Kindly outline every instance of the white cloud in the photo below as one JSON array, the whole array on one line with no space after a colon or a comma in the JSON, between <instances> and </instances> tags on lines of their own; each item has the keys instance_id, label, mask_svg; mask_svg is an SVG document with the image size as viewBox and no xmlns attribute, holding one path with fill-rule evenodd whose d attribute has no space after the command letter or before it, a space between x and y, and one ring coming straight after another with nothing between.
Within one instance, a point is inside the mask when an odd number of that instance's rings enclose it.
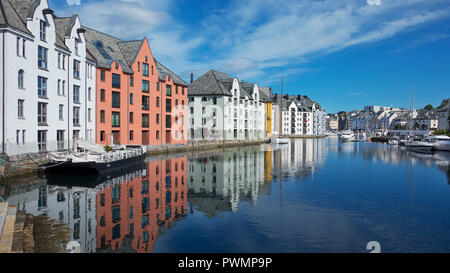
<instances>
[{"instance_id":1,"label":"white cloud","mask_svg":"<svg viewBox=\"0 0 450 273\"><path fill-rule=\"evenodd\" d=\"M380 6L382 4L381 1L382 0L367 0L367 4L371 6Z\"/></svg>"},{"instance_id":2,"label":"white cloud","mask_svg":"<svg viewBox=\"0 0 450 273\"><path fill-rule=\"evenodd\" d=\"M66 0L67 4L71 6L76 5L81 5L81 0Z\"/></svg>"},{"instance_id":3,"label":"white cloud","mask_svg":"<svg viewBox=\"0 0 450 273\"><path fill-rule=\"evenodd\" d=\"M318 1L308 0L248 0L234 1L217 9L205 18L191 26L185 26L172 10L177 7L176 0L161 1L157 0L104 0L94 3L87 3L65 11L66 13L79 12L83 24L125 39L134 39L149 36L154 55L174 71L180 73L188 80L189 71L203 72L213 68L244 77L250 81L262 80L264 84L284 73L300 74L312 70L303 64L319 56L353 46L381 41L402 33L449 16L450 4L447 0L435 0L431 2L427 0L349 0L345 1L327 0Z\"/></svg>"}]
</instances>

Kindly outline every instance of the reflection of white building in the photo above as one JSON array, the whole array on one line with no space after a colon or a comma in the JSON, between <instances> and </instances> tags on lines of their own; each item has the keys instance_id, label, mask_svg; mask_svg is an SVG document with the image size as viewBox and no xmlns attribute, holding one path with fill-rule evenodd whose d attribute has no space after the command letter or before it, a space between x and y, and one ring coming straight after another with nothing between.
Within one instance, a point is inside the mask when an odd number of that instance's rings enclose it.
<instances>
[{"instance_id":1,"label":"reflection of white building","mask_svg":"<svg viewBox=\"0 0 450 273\"><path fill-rule=\"evenodd\" d=\"M188 190L194 193L199 193L203 192L209 194L213 193L229 200L232 211L237 211L240 200L249 200L255 204L258 199L259 186L264 183L264 153L257 148L250 148L248 149L241 149L229 152L225 151L223 154L211 156L199 156L190 159L188 163Z\"/></svg>"},{"instance_id":2,"label":"reflection of white building","mask_svg":"<svg viewBox=\"0 0 450 273\"><path fill-rule=\"evenodd\" d=\"M305 170L310 170L313 172L324 163L326 155L326 139L296 139L291 141L288 145L282 146L278 152L281 153L281 164L277 158L277 153L274 153L275 157L273 161L274 162L274 169L278 169L282 168L284 174L285 173L294 175L296 173L301 172Z\"/></svg>"},{"instance_id":3,"label":"reflection of white building","mask_svg":"<svg viewBox=\"0 0 450 273\"><path fill-rule=\"evenodd\" d=\"M42 186L37 189L24 193L11 196L8 200L9 204L17 206L18 210L26 210L26 212L35 216L42 216L44 215L56 220L59 220L65 223L71 231L70 240L79 242L81 246L81 252L86 253L92 253L96 251L96 198L97 190L82 188L69 188L58 186Z\"/></svg>"}]
</instances>

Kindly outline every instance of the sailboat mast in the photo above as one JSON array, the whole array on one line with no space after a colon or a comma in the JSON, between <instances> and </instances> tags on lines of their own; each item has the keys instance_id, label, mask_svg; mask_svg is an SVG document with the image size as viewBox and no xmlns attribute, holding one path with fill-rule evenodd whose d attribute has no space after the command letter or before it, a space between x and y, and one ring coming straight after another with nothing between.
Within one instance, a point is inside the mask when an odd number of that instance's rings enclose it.
<instances>
[{"instance_id":1,"label":"sailboat mast","mask_svg":"<svg viewBox=\"0 0 450 273\"><path fill-rule=\"evenodd\" d=\"M279 134L281 137L282 133L282 119L283 109L282 111L283 105L283 94L284 76L282 76L281 83L281 94L280 111L280 119L279 124L280 122L280 126L279 130L280 128Z\"/></svg>"}]
</instances>

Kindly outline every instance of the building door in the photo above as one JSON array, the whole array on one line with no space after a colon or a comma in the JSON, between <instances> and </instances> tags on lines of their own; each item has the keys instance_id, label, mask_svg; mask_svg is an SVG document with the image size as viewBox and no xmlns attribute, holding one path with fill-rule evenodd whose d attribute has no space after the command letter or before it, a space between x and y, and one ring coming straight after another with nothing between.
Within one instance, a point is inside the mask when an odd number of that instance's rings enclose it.
<instances>
[{"instance_id":1,"label":"building door","mask_svg":"<svg viewBox=\"0 0 450 273\"><path fill-rule=\"evenodd\" d=\"M169 131L166 131L166 144L170 144L171 142L171 131L167 130Z\"/></svg>"},{"instance_id":2,"label":"building door","mask_svg":"<svg viewBox=\"0 0 450 273\"><path fill-rule=\"evenodd\" d=\"M120 131L114 131L112 132L113 140L113 144L116 145L120 145Z\"/></svg>"},{"instance_id":3,"label":"building door","mask_svg":"<svg viewBox=\"0 0 450 273\"><path fill-rule=\"evenodd\" d=\"M142 134L142 145L149 145L149 131L143 131Z\"/></svg>"}]
</instances>

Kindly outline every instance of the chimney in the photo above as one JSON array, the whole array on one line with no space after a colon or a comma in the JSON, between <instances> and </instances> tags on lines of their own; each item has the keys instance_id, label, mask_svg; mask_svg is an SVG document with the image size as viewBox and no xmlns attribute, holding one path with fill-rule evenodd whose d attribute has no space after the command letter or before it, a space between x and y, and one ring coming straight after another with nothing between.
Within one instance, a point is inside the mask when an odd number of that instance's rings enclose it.
<instances>
[{"instance_id":1,"label":"chimney","mask_svg":"<svg viewBox=\"0 0 450 273\"><path fill-rule=\"evenodd\" d=\"M192 84L194 80L194 75L195 74L191 73L191 78L190 83Z\"/></svg>"}]
</instances>

